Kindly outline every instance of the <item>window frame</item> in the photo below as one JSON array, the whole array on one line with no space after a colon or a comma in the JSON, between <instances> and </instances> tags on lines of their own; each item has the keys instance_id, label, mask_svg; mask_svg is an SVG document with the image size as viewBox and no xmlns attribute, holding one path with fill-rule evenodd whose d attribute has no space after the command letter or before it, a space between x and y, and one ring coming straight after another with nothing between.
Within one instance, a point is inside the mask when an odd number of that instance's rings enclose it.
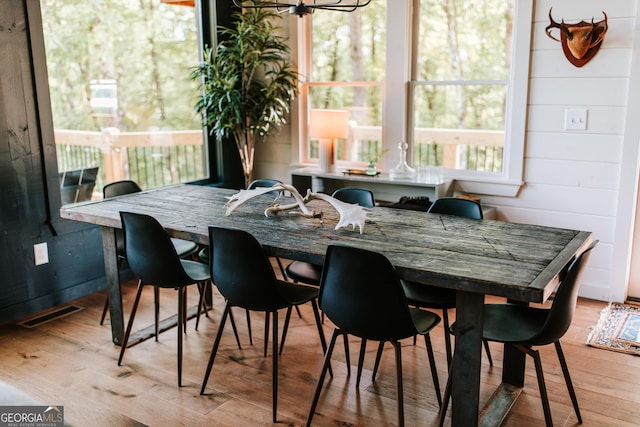
<instances>
[{"instance_id":1,"label":"window frame","mask_svg":"<svg viewBox=\"0 0 640 427\"><path fill-rule=\"evenodd\" d=\"M505 122L505 142L502 172L483 172L464 170L444 169L444 177L455 179L457 191L480 194L515 197L523 185L527 110L528 106L529 69L533 22L533 0L516 0L514 4L513 35L511 58L512 69L508 80ZM415 64L412 58L416 56L412 39L418 35L418 13L420 0L394 0L394 7L387 7L387 28L405 28L406 31L387 31L387 40L385 79L383 83L382 148L387 150L383 156L382 167L388 171L400 161L400 153L396 148L398 143L405 141L410 142L409 157L413 146L410 140L412 132L411 118L413 91L417 82L411 78L415 75ZM292 52L297 52L297 62L300 74L300 92L292 111L297 111L293 135L298 134L291 152L300 165L316 165L315 160L307 158L309 140L307 128L309 109L309 87L315 83L304 80L311 70L311 17L297 18L296 36L292 40ZM361 84L364 82L349 82L353 84Z\"/></svg>"}]
</instances>

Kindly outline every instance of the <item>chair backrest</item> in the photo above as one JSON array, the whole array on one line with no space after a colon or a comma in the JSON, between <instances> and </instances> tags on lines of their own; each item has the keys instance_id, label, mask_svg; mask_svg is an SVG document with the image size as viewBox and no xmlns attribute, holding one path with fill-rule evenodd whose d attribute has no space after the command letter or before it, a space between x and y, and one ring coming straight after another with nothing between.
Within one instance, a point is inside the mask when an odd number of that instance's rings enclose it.
<instances>
[{"instance_id":1,"label":"chair backrest","mask_svg":"<svg viewBox=\"0 0 640 427\"><path fill-rule=\"evenodd\" d=\"M435 199L428 211L430 213L452 215L475 219L483 219L482 209L479 203L472 200L451 197Z\"/></svg>"},{"instance_id":2,"label":"chair backrest","mask_svg":"<svg viewBox=\"0 0 640 427\"><path fill-rule=\"evenodd\" d=\"M232 305L251 310L262 311L270 311L286 307L290 304L278 293L275 274L268 257L264 252L261 245L250 233L240 230L209 226L209 244L211 261L210 266L212 279L219 291Z\"/></svg>"},{"instance_id":3,"label":"chair backrest","mask_svg":"<svg viewBox=\"0 0 640 427\"><path fill-rule=\"evenodd\" d=\"M126 194L136 193L142 191L142 190L136 182L129 180L121 180L123 181L118 181L107 184L103 187L103 198L107 198L114 197ZM115 233L116 237L116 250L119 257L123 258L125 257L124 238L122 230L116 229Z\"/></svg>"},{"instance_id":4,"label":"chair backrest","mask_svg":"<svg viewBox=\"0 0 640 427\"><path fill-rule=\"evenodd\" d=\"M259 179L252 181L247 187L248 191L249 190L261 187L271 187L276 184L280 184L282 182L281 181L273 179ZM270 192L267 194L277 194L280 192L276 191L272 191L274 192Z\"/></svg>"},{"instance_id":5,"label":"chair backrest","mask_svg":"<svg viewBox=\"0 0 640 427\"><path fill-rule=\"evenodd\" d=\"M106 198L114 197L126 194L136 193L142 191L142 190L136 182L129 180L125 180L113 182L108 184L103 187L103 197Z\"/></svg>"},{"instance_id":6,"label":"chair backrest","mask_svg":"<svg viewBox=\"0 0 640 427\"><path fill-rule=\"evenodd\" d=\"M411 336L416 333L401 283L393 266L385 256L379 253L357 248L338 245L330 245L326 252L320 284L319 305L328 318L339 328L353 335L364 338L384 341L400 339Z\"/></svg>"},{"instance_id":7,"label":"chair backrest","mask_svg":"<svg viewBox=\"0 0 640 427\"><path fill-rule=\"evenodd\" d=\"M531 341L531 345L545 345L559 340L567 331L572 321L576 306L579 287L581 279L593 248L599 242L596 240L586 249L574 259L570 261L564 277L557 290L544 325L541 330Z\"/></svg>"},{"instance_id":8,"label":"chair backrest","mask_svg":"<svg viewBox=\"0 0 640 427\"><path fill-rule=\"evenodd\" d=\"M332 195L334 198L347 203L357 204L363 207L371 208L375 206L375 201L373 193L370 190L358 188L342 188L334 191Z\"/></svg>"},{"instance_id":9,"label":"chair backrest","mask_svg":"<svg viewBox=\"0 0 640 427\"><path fill-rule=\"evenodd\" d=\"M128 212L120 212L124 234L124 243L127 262L134 275L145 283L163 287L176 287L190 284L194 282L185 271L170 238L160 223L152 216Z\"/></svg>"},{"instance_id":10,"label":"chair backrest","mask_svg":"<svg viewBox=\"0 0 640 427\"><path fill-rule=\"evenodd\" d=\"M273 179L257 179L253 181L248 185L247 189L254 189L260 187L271 187L276 184L280 184L282 182L281 181Z\"/></svg>"}]
</instances>

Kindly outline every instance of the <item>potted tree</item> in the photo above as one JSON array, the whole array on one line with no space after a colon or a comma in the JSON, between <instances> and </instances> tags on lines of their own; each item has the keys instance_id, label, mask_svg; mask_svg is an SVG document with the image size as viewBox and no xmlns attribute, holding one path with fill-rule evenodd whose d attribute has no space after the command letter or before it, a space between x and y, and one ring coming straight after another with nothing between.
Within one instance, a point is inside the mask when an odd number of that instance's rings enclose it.
<instances>
[{"instance_id":1,"label":"potted tree","mask_svg":"<svg viewBox=\"0 0 640 427\"><path fill-rule=\"evenodd\" d=\"M208 128L211 134L221 139L233 137L240 156L246 185L252 181L255 144L280 128L287 120L290 109L290 103L297 91L297 74L292 70L289 60L289 47L285 38L276 34L278 29L272 23L280 15L260 8L234 13L234 27L220 29L219 34L221 41L215 49L207 49L202 62L192 70L191 78L200 81L201 92L195 107L202 118L202 124Z\"/></svg>"}]
</instances>

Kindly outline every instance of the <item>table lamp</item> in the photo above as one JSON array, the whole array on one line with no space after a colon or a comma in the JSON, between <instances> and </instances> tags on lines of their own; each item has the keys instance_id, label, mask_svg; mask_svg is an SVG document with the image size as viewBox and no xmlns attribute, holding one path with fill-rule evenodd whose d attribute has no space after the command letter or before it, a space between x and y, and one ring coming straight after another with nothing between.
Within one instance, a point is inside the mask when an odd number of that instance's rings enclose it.
<instances>
[{"instance_id":1,"label":"table lamp","mask_svg":"<svg viewBox=\"0 0 640 427\"><path fill-rule=\"evenodd\" d=\"M310 115L309 138L318 138L319 142L318 156L319 162L319 168L321 172L331 172L333 168L334 158L334 139L347 138L348 134L348 128L349 112L344 110L316 109L312 109Z\"/></svg>"}]
</instances>

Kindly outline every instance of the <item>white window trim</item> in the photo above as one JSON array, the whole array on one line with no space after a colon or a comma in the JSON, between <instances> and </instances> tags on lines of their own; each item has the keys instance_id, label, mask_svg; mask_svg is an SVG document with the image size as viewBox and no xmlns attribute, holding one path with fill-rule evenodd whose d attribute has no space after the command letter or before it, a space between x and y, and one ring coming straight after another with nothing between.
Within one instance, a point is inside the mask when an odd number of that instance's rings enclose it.
<instances>
[{"instance_id":1,"label":"white window trim","mask_svg":"<svg viewBox=\"0 0 640 427\"><path fill-rule=\"evenodd\" d=\"M445 177L455 179L457 191L476 194L515 197L523 185L527 110L528 105L529 73L533 11L533 0L514 0L514 23L512 53L512 68L507 95L507 115L505 119L505 147L503 169L502 173L491 173L448 169L444 171ZM387 22L391 28L405 28L406 31L387 31L386 68L383 98L383 147L388 150L383 157L382 166L388 170L400 161L400 154L396 147L410 136L408 123L411 88L411 57L415 55L412 43L412 28L418 28L412 24L413 10L417 7L419 0L393 1L394 5L387 8ZM298 111L297 129L292 130L298 137L291 151L302 165L314 164L303 148L307 145L300 142L309 140L304 117L308 117L308 87L300 84L300 93L291 111ZM292 52L297 52L297 62L301 73L300 80L305 82L305 73L311 69L311 57L305 53L311 50L311 26L308 22L309 17L297 18L297 37L293 37Z\"/></svg>"}]
</instances>

